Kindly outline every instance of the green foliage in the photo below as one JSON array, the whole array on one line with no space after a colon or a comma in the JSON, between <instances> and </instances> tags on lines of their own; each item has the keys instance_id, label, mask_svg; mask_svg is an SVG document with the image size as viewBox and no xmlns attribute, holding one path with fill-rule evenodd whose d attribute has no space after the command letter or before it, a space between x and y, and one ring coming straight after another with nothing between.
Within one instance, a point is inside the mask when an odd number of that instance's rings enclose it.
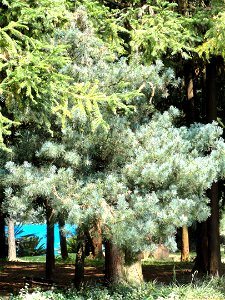
<instances>
[{"instance_id":1,"label":"green foliage","mask_svg":"<svg viewBox=\"0 0 225 300\"><path fill-rule=\"evenodd\" d=\"M94 133L86 127L67 128L61 140L61 144L46 142L37 154L44 164L38 168L26 162L22 165L17 165L11 162L7 163L6 168L9 173L5 182L7 187L5 191L6 199L5 206L11 212L17 211L26 215L34 200L41 197L49 200L56 212L63 209L67 212L69 221L80 226L94 226L96 220L100 220L102 231L104 236L111 239L124 249L129 249L135 252L151 248L160 241L165 243L170 249L175 249L174 235L176 228L191 223L195 220L201 221L206 219L210 214L206 192L213 182L224 176L225 152L225 145L221 137L222 131L216 124L195 124L190 127L176 127L176 121L180 116L179 110L172 108L167 112L154 115L151 121L132 130L128 122L122 118L112 118L112 129L107 132L100 128Z\"/></svg>"},{"instance_id":2,"label":"green foliage","mask_svg":"<svg viewBox=\"0 0 225 300\"><path fill-rule=\"evenodd\" d=\"M76 236L71 236L73 237L68 237L67 240L67 247L68 253L77 253L77 240Z\"/></svg>"},{"instance_id":3,"label":"green foliage","mask_svg":"<svg viewBox=\"0 0 225 300\"><path fill-rule=\"evenodd\" d=\"M88 117L94 131L101 124L106 127L108 127L102 116L101 108L112 109L115 113L117 109L127 110L125 102L127 98L132 98L140 93L137 91L130 91L125 94L119 95L115 92L107 93L100 89L98 80L92 81L88 78L84 81L79 74L79 80L76 75L66 71L72 63L79 63L79 57L74 60L75 56L69 50L68 40L58 37L68 31L75 32L78 30L75 24L79 24L79 11L73 14L68 11L66 6L66 2L55 0L42 0L41 3L18 1L5 2L1 10L4 14L0 21L1 22L0 41L1 46L0 79L0 94L4 102L2 110L4 117L9 116L15 120L28 124L33 123L42 124L48 129L52 127L52 116L55 115L61 120L63 127L67 118L71 118L75 113L80 112ZM82 52L84 48L89 49L87 44L78 44L78 52ZM90 59L94 47L88 50ZM93 37L92 45L97 38ZM95 44L95 54L98 48ZM106 50L111 56L112 52ZM56 34L56 32L60 27L60 31ZM78 34L82 35L82 30ZM83 35L87 34L87 30Z\"/></svg>"},{"instance_id":4,"label":"green foliage","mask_svg":"<svg viewBox=\"0 0 225 300\"><path fill-rule=\"evenodd\" d=\"M174 123L179 114L176 108L162 114L158 114L147 124L139 128L136 133L132 132L129 138L122 137L121 146L125 158L123 163L116 164L119 152L115 152L115 158L113 165L103 174L91 177L87 182L79 187L75 199L68 202L69 220L78 224L90 224L93 219L101 219L103 234L112 239L123 248L129 247L134 251L143 250L161 240L171 248L175 247L173 236L176 231L176 227L180 227L185 224L190 224L194 220L204 221L209 215L208 200L206 190L223 174L224 164L224 143L220 137L222 130L215 124L202 125L196 124L190 127L176 127ZM124 133L129 133L129 129L124 129Z\"/></svg>"},{"instance_id":5,"label":"green foliage","mask_svg":"<svg viewBox=\"0 0 225 300\"><path fill-rule=\"evenodd\" d=\"M87 286L80 291L58 292L46 291L48 292L34 291L30 294L26 288L20 291L20 295L11 298L21 300L29 298L36 300L45 300L49 299L58 300L70 299L77 300L126 300L130 299L139 300L161 300L165 299L169 300L204 299L225 299L225 295L223 286L224 284L224 280L210 279L212 280L207 280L193 284L179 285L162 285L155 283L157 282L144 284L140 287L124 286L120 286L109 289L97 286Z\"/></svg>"},{"instance_id":6,"label":"green foliage","mask_svg":"<svg viewBox=\"0 0 225 300\"><path fill-rule=\"evenodd\" d=\"M39 3L33 2L15 1L5 2L0 11L5 15L1 18L0 45L1 43L0 84L0 94L5 98L3 114L13 114L16 120L26 120L39 122L48 120L47 114L51 112L53 106L60 100L59 95L65 93L65 88L62 84L67 82L67 78L58 72L59 67L62 67L67 61L65 55L65 48L55 45L54 41L49 39L53 37L55 27L62 26L69 17L65 7L65 3L56 0L52 1L44 0Z\"/></svg>"},{"instance_id":7,"label":"green foliage","mask_svg":"<svg viewBox=\"0 0 225 300\"><path fill-rule=\"evenodd\" d=\"M42 238L39 237L34 235L26 235L16 239L17 249L17 255L18 257L31 256L39 256L45 254L46 250L45 249L44 244L39 245L41 241Z\"/></svg>"},{"instance_id":8,"label":"green foliage","mask_svg":"<svg viewBox=\"0 0 225 300\"><path fill-rule=\"evenodd\" d=\"M78 2L78 6L80 3L80 9L77 10L78 14L78 26L83 30L86 26L82 19L84 9L89 17L89 20L93 25L97 33L106 44L108 48L112 50L112 52L116 53L120 56L126 54L125 46L125 42L121 36L121 32L127 33L127 29L124 26L123 22L123 18L120 17L120 13L119 9L114 9L112 10L106 5L100 1L94 1L82 0Z\"/></svg>"},{"instance_id":9,"label":"green foliage","mask_svg":"<svg viewBox=\"0 0 225 300\"><path fill-rule=\"evenodd\" d=\"M132 12L132 19L131 23L133 28L131 35L132 35L132 42L130 43L133 51L139 53L143 53L147 61L153 61L159 58L166 53L172 55L179 54L185 58L189 57L194 46L198 39L193 30L191 25L191 21L180 15L174 10L176 4L165 1L158 1L157 5L146 5L137 9ZM134 18L135 14L137 18Z\"/></svg>"},{"instance_id":10,"label":"green foliage","mask_svg":"<svg viewBox=\"0 0 225 300\"><path fill-rule=\"evenodd\" d=\"M14 123L16 126L16 123L11 121L11 120L3 116L1 112L0 113L0 149L7 150L5 146L3 136L10 135L10 128Z\"/></svg>"},{"instance_id":11,"label":"green foliage","mask_svg":"<svg viewBox=\"0 0 225 300\"><path fill-rule=\"evenodd\" d=\"M224 59L225 57L224 43L225 37L225 12L221 12L212 18L211 22L211 26L208 30L205 35L203 44L201 45L196 49L200 56L205 58L209 60L213 55L216 56L222 56Z\"/></svg>"}]
</instances>

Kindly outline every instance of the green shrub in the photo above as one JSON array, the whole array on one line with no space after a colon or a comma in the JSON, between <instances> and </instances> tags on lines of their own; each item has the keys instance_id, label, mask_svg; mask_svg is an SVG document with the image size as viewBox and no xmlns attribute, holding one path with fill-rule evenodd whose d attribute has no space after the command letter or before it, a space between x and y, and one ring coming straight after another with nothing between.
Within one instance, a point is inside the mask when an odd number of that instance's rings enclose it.
<instances>
[{"instance_id":1,"label":"green shrub","mask_svg":"<svg viewBox=\"0 0 225 300\"><path fill-rule=\"evenodd\" d=\"M45 251L44 243L42 244L40 244L42 238L32 234L31 234L18 238L17 239L17 255L18 257L29 256L37 256L45 254L46 250Z\"/></svg>"},{"instance_id":2,"label":"green shrub","mask_svg":"<svg viewBox=\"0 0 225 300\"><path fill-rule=\"evenodd\" d=\"M76 253L77 251L77 236L75 235L72 236L67 238L67 245L68 253Z\"/></svg>"}]
</instances>

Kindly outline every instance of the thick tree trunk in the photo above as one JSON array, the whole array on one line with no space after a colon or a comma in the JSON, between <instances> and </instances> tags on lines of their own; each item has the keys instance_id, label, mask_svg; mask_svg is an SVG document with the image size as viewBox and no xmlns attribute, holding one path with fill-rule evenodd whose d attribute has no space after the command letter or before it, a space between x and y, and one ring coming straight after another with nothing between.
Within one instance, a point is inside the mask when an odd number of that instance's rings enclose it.
<instances>
[{"instance_id":1,"label":"thick tree trunk","mask_svg":"<svg viewBox=\"0 0 225 300\"><path fill-rule=\"evenodd\" d=\"M94 228L90 231L90 235L92 240L92 253L95 259L96 258L101 258L103 257L102 244L102 235L101 228L99 222L98 222L96 227Z\"/></svg>"},{"instance_id":2,"label":"thick tree trunk","mask_svg":"<svg viewBox=\"0 0 225 300\"><path fill-rule=\"evenodd\" d=\"M189 248L189 239L188 228L185 224L182 228L182 239L181 256L181 261L189 261L190 257Z\"/></svg>"},{"instance_id":3,"label":"thick tree trunk","mask_svg":"<svg viewBox=\"0 0 225 300\"><path fill-rule=\"evenodd\" d=\"M53 271L55 267L55 263L54 246L54 213L52 208L47 202L46 204L46 211L47 231L47 240L46 259L46 279L48 280L52 280L53 272Z\"/></svg>"},{"instance_id":4,"label":"thick tree trunk","mask_svg":"<svg viewBox=\"0 0 225 300\"><path fill-rule=\"evenodd\" d=\"M105 277L108 282L112 284L119 284L123 283L138 284L143 283L143 277L141 263L141 257L135 257L135 259L130 257L126 257L122 250L120 249L110 241L105 242Z\"/></svg>"},{"instance_id":5,"label":"thick tree trunk","mask_svg":"<svg viewBox=\"0 0 225 300\"><path fill-rule=\"evenodd\" d=\"M120 250L111 242L106 240L105 245L105 279L110 283L115 284L119 284L124 282L123 269L124 259L124 255L121 250Z\"/></svg>"},{"instance_id":6,"label":"thick tree trunk","mask_svg":"<svg viewBox=\"0 0 225 300\"><path fill-rule=\"evenodd\" d=\"M221 274L221 261L220 246L219 225L219 210L218 189L218 183L213 183L213 184L209 192L209 196L211 201L210 203L211 211L211 215L208 220L208 273L213 276L220 276Z\"/></svg>"},{"instance_id":7,"label":"thick tree trunk","mask_svg":"<svg viewBox=\"0 0 225 300\"><path fill-rule=\"evenodd\" d=\"M195 260L195 264L192 271L197 271L200 273L206 274L208 269L208 228L207 221L201 223L197 223L196 236L197 237L196 244L196 251L197 255Z\"/></svg>"},{"instance_id":8,"label":"thick tree trunk","mask_svg":"<svg viewBox=\"0 0 225 300\"><path fill-rule=\"evenodd\" d=\"M196 262L194 268L200 272L207 273L214 276L220 275L221 271L220 241L219 232L219 210L218 183L213 183L212 188L208 191L208 195L210 200L211 215L207 221L201 224L197 224L202 228L197 229L199 233L198 237L199 243L198 241L196 249L197 253ZM216 71L217 59L213 57L210 62L206 67L206 122L211 123L212 121L217 119L217 105L216 82L216 77L217 73ZM199 247L203 247L202 249Z\"/></svg>"},{"instance_id":9,"label":"thick tree trunk","mask_svg":"<svg viewBox=\"0 0 225 300\"><path fill-rule=\"evenodd\" d=\"M210 203L211 211L211 215L208 221L208 260L209 258L208 265L208 273L212 275L220 275L221 271L221 263L220 248L219 225L219 206L218 187L218 183L214 183L212 187L209 192ZM206 84L207 92L206 96L207 104L207 122L211 122L217 119L217 97L216 88L217 62L216 58L212 58L210 62L206 68Z\"/></svg>"},{"instance_id":10,"label":"thick tree trunk","mask_svg":"<svg viewBox=\"0 0 225 300\"><path fill-rule=\"evenodd\" d=\"M124 272L124 276L127 283L134 284L139 284L143 283L144 279L143 278L142 268L141 259L143 256L143 254L141 253L134 256L132 256L128 253L126 253L125 256L125 262L123 268Z\"/></svg>"},{"instance_id":11,"label":"thick tree trunk","mask_svg":"<svg viewBox=\"0 0 225 300\"><path fill-rule=\"evenodd\" d=\"M14 229L14 221L12 219L8 219L8 260L11 261L15 261L16 259L16 245Z\"/></svg>"},{"instance_id":12,"label":"thick tree trunk","mask_svg":"<svg viewBox=\"0 0 225 300\"><path fill-rule=\"evenodd\" d=\"M67 243L65 231L65 222L63 217L61 216L59 216L59 222L58 220L59 228L60 244L61 256L63 260L66 260L68 257Z\"/></svg>"}]
</instances>

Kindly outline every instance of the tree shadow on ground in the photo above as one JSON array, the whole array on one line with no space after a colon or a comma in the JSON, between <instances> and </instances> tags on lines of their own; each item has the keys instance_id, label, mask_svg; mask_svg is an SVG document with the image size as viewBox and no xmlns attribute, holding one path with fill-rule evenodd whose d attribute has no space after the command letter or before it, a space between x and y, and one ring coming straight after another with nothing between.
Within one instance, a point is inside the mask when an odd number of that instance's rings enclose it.
<instances>
[{"instance_id":1,"label":"tree shadow on ground","mask_svg":"<svg viewBox=\"0 0 225 300\"><path fill-rule=\"evenodd\" d=\"M17 261L19 262L0 262L0 297L18 294L20 290L26 286L28 286L31 290L38 287L44 290L48 290L53 288L60 289L67 289L72 287L75 269L73 264L57 264L54 272L53 281L45 281L45 264L37 262L36 263L24 262ZM174 282L183 284L184 283L189 283L193 280L193 276L191 273L193 263L165 262L158 264L143 265L143 273L145 281L154 281L161 283L168 284ZM104 272L103 268L95 267L85 267L85 282L88 283L104 282ZM225 268L224 263L223 265L223 271Z\"/></svg>"}]
</instances>

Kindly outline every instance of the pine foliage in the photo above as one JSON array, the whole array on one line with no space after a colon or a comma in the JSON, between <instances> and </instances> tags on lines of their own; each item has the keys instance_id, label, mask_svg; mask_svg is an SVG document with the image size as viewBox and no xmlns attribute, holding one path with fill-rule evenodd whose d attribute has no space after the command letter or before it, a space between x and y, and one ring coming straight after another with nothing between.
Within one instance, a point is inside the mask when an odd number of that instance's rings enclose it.
<instances>
[{"instance_id":1,"label":"pine foliage","mask_svg":"<svg viewBox=\"0 0 225 300\"><path fill-rule=\"evenodd\" d=\"M26 210L37 197L48 198L56 212L63 210L67 211L69 222L92 228L98 219L101 225L103 235L107 238L112 240L122 248L135 252L153 247L159 241L164 242L170 249L175 249L174 235L176 228L186 224L190 225L195 220L201 221L206 219L210 213L206 191L213 183L223 176L225 160L225 144L221 137L222 131L216 123L204 125L200 124L193 124L190 128L176 126L176 120L181 115L177 109L172 108L167 112L160 114L156 114L150 122L141 126L134 131L130 129L128 121L121 123L122 119L114 120L114 126L111 132L100 130L95 132L89 131L77 131L73 128L68 128L62 144L48 142L43 145L38 154L43 163L43 167L36 167L26 163L21 166L10 163L6 165L9 174L6 180L7 185L6 194L12 210L16 211L14 205L18 205L22 201Z\"/></svg>"}]
</instances>

